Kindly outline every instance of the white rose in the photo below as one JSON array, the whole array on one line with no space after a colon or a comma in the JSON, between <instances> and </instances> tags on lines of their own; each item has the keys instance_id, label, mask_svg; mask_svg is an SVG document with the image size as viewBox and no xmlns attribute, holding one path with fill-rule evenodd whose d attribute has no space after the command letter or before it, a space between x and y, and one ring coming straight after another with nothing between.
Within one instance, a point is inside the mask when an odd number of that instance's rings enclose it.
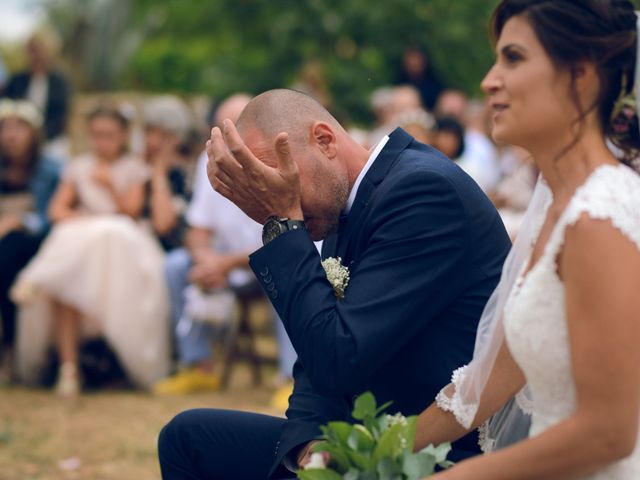
<instances>
[{"instance_id":1,"label":"white rose","mask_svg":"<svg viewBox=\"0 0 640 480\"><path fill-rule=\"evenodd\" d=\"M304 466L304 470L315 469L326 469L326 465L322 453L316 452L311 454L309 462Z\"/></svg>"}]
</instances>

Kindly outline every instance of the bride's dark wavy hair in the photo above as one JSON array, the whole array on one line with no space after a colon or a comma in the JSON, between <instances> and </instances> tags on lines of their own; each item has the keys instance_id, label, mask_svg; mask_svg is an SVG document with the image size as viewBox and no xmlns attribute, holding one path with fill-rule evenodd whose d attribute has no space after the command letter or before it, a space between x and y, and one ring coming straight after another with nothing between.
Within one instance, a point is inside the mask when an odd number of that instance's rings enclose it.
<instances>
[{"instance_id":1,"label":"bride's dark wavy hair","mask_svg":"<svg viewBox=\"0 0 640 480\"><path fill-rule=\"evenodd\" d=\"M570 150L577 142L582 132L586 115L596 109L604 135L622 152L622 160L628 163L640 153L640 132L638 128L638 112L632 117L627 134L621 136L615 132L611 118L614 106L623 88L623 77L627 77L624 94L633 93L637 44L636 17L632 3L627 0L504 0L497 6L492 18L492 31L494 42L498 39L507 21L516 16L522 16L528 21L553 64L560 70L568 71L571 76L571 97L579 113L574 140L563 152ZM594 104L585 109L579 100L576 84L579 64L586 61L595 65L601 87L598 99Z\"/></svg>"}]
</instances>

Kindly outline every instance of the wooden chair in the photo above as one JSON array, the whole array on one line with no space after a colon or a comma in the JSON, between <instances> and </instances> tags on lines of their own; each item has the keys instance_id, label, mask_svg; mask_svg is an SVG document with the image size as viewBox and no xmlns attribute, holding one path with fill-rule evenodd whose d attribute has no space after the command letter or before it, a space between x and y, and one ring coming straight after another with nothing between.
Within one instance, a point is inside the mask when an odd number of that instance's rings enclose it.
<instances>
[{"instance_id":1,"label":"wooden chair","mask_svg":"<svg viewBox=\"0 0 640 480\"><path fill-rule=\"evenodd\" d=\"M263 380L262 369L264 365L276 363L274 358L261 355L256 348L256 332L252 319L252 311L254 306L267 301L266 296L257 282L234 290L237 298L238 308L238 314L231 324L225 337L224 346L225 355L221 381L222 390L227 388L235 365L240 361L245 361L249 363L252 375L253 385L257 387L261 385Z\"/></svg>"}]
</instances>

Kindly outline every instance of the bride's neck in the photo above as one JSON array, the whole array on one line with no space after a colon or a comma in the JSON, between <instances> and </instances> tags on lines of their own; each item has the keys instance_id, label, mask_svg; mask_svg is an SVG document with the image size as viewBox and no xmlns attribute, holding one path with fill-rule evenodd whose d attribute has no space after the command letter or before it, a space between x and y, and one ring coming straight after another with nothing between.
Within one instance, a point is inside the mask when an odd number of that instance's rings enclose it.
<instances>
[{"instance_id":1,"label":"bride's neck","mask_svg":"<svg viewBox=\"0 0 640 480\"><path fill-rule=\"evenodd\" d=\"M563 204L570 199L577 188L584 183L591 173L598 167L604 164L618 164L617 160L609 150L604 139L599 132L585 132L573 146L571 140L562 142L551 142L529 149L537 166L552 192L555 203Z\"/></svg>"}]
</instances>

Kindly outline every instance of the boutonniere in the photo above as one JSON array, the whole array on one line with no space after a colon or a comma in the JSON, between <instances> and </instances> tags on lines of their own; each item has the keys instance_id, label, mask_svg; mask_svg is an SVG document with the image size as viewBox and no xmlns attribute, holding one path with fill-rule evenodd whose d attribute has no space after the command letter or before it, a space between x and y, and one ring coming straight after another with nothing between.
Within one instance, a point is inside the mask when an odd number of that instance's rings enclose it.
<instances>
[{"instance_id":1,"label":"boutonniere","mask_svg":"<svg viewBox=\"0 0 640 480\"><path fill-rule=\"evenodd\" d=\"M343 299L345 296L345 292L350 279L350 275L348 267L344 266L340 257L330 257L321 262L326 273L327 279L332 286L335 294L338 299Z\"/></svg>"}]
</instances>

